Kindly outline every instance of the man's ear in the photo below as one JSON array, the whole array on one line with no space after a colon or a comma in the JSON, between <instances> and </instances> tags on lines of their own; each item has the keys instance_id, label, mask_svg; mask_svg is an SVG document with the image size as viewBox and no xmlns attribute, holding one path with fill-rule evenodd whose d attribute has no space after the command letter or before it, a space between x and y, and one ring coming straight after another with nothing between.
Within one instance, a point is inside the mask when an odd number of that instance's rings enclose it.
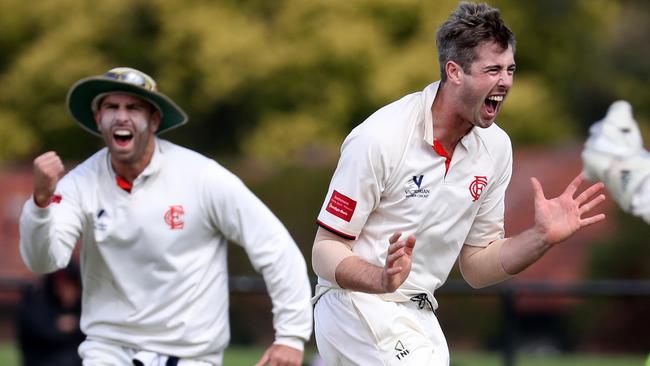
<instances>
[{"instance_id":1,"label":"man's ear","mask_svg":"<svg viewBox=\"0 0 650 366\"><path fill-rule=\"evenodd\" d=\"M156 109L152 115L149 121L149 129L155 134L158 130L160 126L161 120L161 115L160 111Z\"/></svg>"},{"instance_id":2,"label":"man's ear","mask_svg":"<svg viewBox=\"0 0 650 366\"><path fill-rule=\"evenodd\" d=\"M101 134L102 127L101 126L101 121L100 112L98 109L94 114L94 118L96 123L97 129Z\"/></svg>"},{"instance_id":3,"label":"man's ear","mask_svg":"<svg viewBox=\"0 0 650 366\"><path fill-rule=\"evenodd\" d=\"M445 66L445 71L447 75L447 78L451 83L458 84L461 82L464 75L463 69L460 65L453 61L448 61Z\"/></svg>"}]
</instances>

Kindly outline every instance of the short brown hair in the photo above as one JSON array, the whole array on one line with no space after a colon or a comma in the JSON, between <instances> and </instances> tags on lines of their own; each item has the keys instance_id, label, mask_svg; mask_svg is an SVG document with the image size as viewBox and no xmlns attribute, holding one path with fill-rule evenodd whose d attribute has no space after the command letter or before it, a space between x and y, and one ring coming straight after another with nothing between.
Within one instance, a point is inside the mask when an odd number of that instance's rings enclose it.
<instances>
[{"instance_id":1,"label":"short brown hair","mask_svg":"<svg viewBox=\"0 0 650 366\"><path fill-rule=\"evenodd\" d=\"M469 73L471 65L475 58L474 48L484 42L495 42L505 49L510 45L514 52L516 44L514 33L506 26L501 17L499 10L484 3L479 4L466 2L461 2L458 7L440 27L437 32L436 37L439 56L439 63L441 74L441 79L444 83L447 78L445 66L448 61L453 61L459 64L465 73Z\"/></svg>"}]
</instances>

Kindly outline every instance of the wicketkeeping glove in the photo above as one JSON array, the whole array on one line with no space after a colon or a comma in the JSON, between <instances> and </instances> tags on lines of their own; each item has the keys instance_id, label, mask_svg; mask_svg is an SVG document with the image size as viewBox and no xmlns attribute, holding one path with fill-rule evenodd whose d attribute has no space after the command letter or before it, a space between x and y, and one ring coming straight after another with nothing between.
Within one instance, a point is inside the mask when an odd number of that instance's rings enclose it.
<instances>
[{"instance_id":1,"label":"wicketkeeping glove","mask_svg":"<svg viewBox=\"0 0 650 366\"><path fill-rule=\"evenodd\" d=\"M604 183L612 196L622 209L628 212L632 211L632 199L637 189L650 175L650 155L643 147L643 141L637 123L633 118L631 105L626 101L621 100L613 103L609 108L605 117L591 126L590 135L586 142L582 154L584 175L587 179Z\"/></svg>"}]
</instances>

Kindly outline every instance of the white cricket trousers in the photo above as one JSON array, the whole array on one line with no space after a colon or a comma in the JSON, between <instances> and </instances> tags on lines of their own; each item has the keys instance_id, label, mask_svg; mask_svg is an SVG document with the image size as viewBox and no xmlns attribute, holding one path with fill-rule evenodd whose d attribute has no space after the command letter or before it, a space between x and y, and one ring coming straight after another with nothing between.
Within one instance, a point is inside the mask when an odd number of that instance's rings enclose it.
<instances>
[{"instance_id":1,"label":"white cricket trousers","mask_svg":"<svg viewBox=\"0 0 650 366\"><path fill-rule=\"evenodd\" d=\"M134 357L138 354L137 350L121 346L116 344L98 340L87 339L79 346L79 354L81 357L83 366L132 366ZM176 364L179 366L221 366L221 364L213 364L206 361L182 359ZM149 358L145 366L164 366L164 362L159 362L154 358Z\"/></svg>"},{"instance_id":2,"label":"white cricket trousers","mask_svg":"<svg viewBox=\"0 0 650 366\"><path fill-rule=\"evenodd\" d=\"M417 303L411 301L400 303L385 301L375 295L338 289L331 289L322 295L315 304L314 315L316 340L319 353L326 366L378 366L382 365L417 366L449 366L449 353L446 341L434 312L428 307L420 309Z\"/></svg>"}]
</instances>

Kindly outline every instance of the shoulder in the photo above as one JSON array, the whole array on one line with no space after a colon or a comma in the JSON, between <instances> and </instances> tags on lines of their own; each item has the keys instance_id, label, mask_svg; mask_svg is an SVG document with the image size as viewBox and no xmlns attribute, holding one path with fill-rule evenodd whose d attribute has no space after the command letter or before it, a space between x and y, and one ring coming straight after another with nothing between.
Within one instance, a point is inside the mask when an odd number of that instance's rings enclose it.
<instances>
[{"instance_id":1,"label":"shoulder","mask_svg":"<svg viewBox=\"0 0 650 366\"><path fill-rule=\"evenodd\" d=\"M381 151L387 150L393 150L403 148L408 139L412 136L415 128L422 123L424 119L423 111L422 92L418 92L407 95L380 108L352 130L344 142L344 146L353 143L377 149Z\"/></svg>"},{"instance_id":2,"label":"shoulder","mask_svg":"<svg viewBox=\"0 0 650 366\"><path fill-rule=\"evenodd\" d=\"M229 175L228 171L213 159L193 150L170 142L165 140L158 140L158 145L164 160L164 164L167 172L173 172L177 175L181 175L186 178L203 176L206 174L212 174Z\"/></svg>"},{"instance_id":3,"label":"shoulder","mask_svg":"<svg viewBox=\"0 0 650 366\"><path fill-rule=\"evenodd\" d=\"M477 136L483 146L492 157L501 158L512 154L512 147L510 138L506 132L495 123L493 123L489 128L476 128L474 129Z\"/></svg>"},{"instance_id":4,"label":"shoulder","mask_svg":"<svg viewBox=\"0 0 650 366\"><path fill-rule=\"evenodd\" d=\"M210 164L215 161L200 153L185 147L173 143L166 140L158 139L158 147L160 150L166 163L176 164L180 167L193 168L202 167Z\"/></svg>"},{"instance_id":5,"label":"shoulder","mask_svg":"<svg viewBox=\"0 0 650 366\"><path fill-rule=\"evenodd\" d=\"M70 180L77 182L82 182L97 179L98 173L108 165L108 149L104 147L70 170L61 181Z\"/></svg>"},{"instance_id":6,"label":"shoulder","mask_svg":"<svg viewBox=\"0 0 650 366\"><path fill-rule=\"evenodd\" d=\"M172 172L176 175L181 176L185 179L189 177L194 177L202 181L208 180L211 181L218 181L222 183L232 180L236 181L240 180L231 172L220 164L215 160L200 153L185 147L180 146L165 140L158 141L164 160L164 164L168 167L167 171Z\"/></svg>"}]
</instances>

